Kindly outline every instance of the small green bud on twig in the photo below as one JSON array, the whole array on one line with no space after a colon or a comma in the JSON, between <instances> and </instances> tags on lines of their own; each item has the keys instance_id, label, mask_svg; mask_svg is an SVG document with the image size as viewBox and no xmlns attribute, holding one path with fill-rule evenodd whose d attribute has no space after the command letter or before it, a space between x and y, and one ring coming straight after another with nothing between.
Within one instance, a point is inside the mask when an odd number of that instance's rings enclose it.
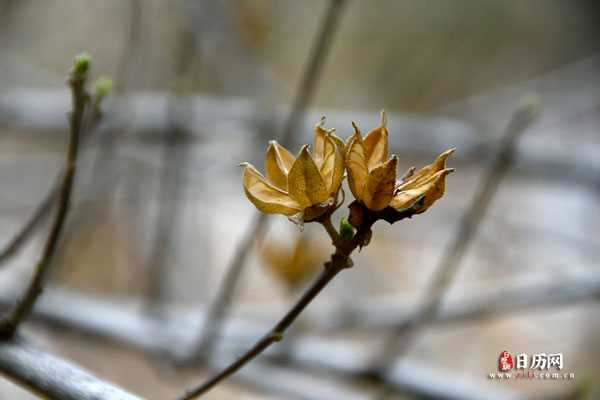
<instances>
[{"instance_id":1,"label":"small green bud on twig","mask_svg":"<svg viewBox=\"0 0 600 400\"><path fill-rule=\"evenodd\" d=\"M345 241L349 241L350 240L354 237L355 231L351 224L350 224L346 218L342 218L340 222L340 227L339 231L341 240Z\"/></svg>"},{"instance_id":2,"label":"small green bud on twig","mask_svg":"<svg viewBox=\"0 0 600 400\"><path fill-rule=\"evenodd\" d=\"M274 342L279 342L283 340L284 336L285 335L281 332L272 332L270 336Z\"/></svg>"},{"instance_id":3,"label":"small green bud on twig","mask_svg":"<svg viewBox=\"0 0 600 400\"><path fill-rule=\"evenodd\" d=\"M94 93L97 100L101 100L109 94L112 89L114 85L113 81L107 77L99 77L94 83Z\"/></svg>"},{"instance_id":4,"label":"small green bud on twig","mask_svg":"<svg viewBox=\"0 0 600 400\"><path fill-rule=\"evenodd\" d=\"M86 74L89 70L91 66L91 56L86 51L75 56L74 59L73 67L72 71L74 75L80 76Z\"/></svg>"}]
</instances>

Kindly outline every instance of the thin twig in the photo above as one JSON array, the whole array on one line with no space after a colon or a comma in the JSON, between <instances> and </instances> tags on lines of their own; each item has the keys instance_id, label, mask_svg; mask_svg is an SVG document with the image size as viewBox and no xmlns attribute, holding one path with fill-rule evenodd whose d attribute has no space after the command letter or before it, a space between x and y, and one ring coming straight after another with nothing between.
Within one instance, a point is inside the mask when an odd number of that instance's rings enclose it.
<instances>
[{"instance_id":1,"label":"thin twig","mask_svg":"<svg viewBox=\"0 0 600 400\"><path fill-rule=\"evenodd\" d=\"M16 255L22 247L41 224L45 221L57 199L61 183L63 182L62 172L46 195L25 224L21 229L0 252L0 266L6 265L6 262Z\"/></svg>"},{"instance_id":2,"label":"thin twig","mask_svg":"<svg viewBox=\"0 0 600 400\"><path fill-rule=\"evenodd\" d=\"M197 360L206 360L210 358L220 332L221 332L223 323L226 318L244 266L253 244L263 236L266 230L267 222L266 214L256 213L250 225L247 229L243 237L236 247L234 255L227 269L214 301L211 305L208 312L207 317L204 321L200 338L197 346L192 355L192 361Z\"/></svg>"},{"instance_id":3,"label":"thin twig","mask_svg":"<svg viewBox=\"0 0 600 400\"><path fill-rule=\"evenodd\" d=\"M321 220L322 224L326 230L331 239L334 246L338 243L340 239L337 231L333 225L330 215L327 215L326 217Z\"/></svg>"},{"instance_id":4,"label":"thin twig","mask_svg":"<svg viewBox=\"0 0 600 400\"><path fill-rule=\"evenodd\" d=\"M70 74L69 80L72 96L72 109L69 120L70 128L70 133L68 149L65 161L63 180L58 201L58 208L40 260L36 266L32 277L25 292L12 309L0 322L0 336L9 338L14 335L19 325L29 314L42 291L44 279L47 274L59 241L69 207L76 171L79 142L88 95L85 89L89 60L85 62L81 59L77 59ZM85 65L81 66L82 61Z\"/></svg>"},{"instance_id":5,"label":"thin twig","mask_svg":"<svg viewBox=\"0 0 600 400\"><path fill-rule=\"evenodd\" d=\"M365 245L365 238L370 237L372 226L380 219L393 223L413 216L423 206L418 200L414 205L404 211L398 212L390 208L366 216L354 235L350 237L341 237L335 229L330 233L336 249L329 262L325 263L325 269L321 274L300 298L296 304L290 309L278 323L249 350L227 367L199 386L189 391L177 400L190 400L207 392L219 383L237 371L260 354L272 344L281 340L286 330L312 301L341 270L353 267L353 263L350 257L354 250ZM322 219L314 221L323 224L328 232L332 227L328 212Z\"/></svg>"},{"instance_id":6,"label":"thin twig","mask_svg":"<svg viewBox=\"0 0 600 400\"><path fill-rule=\"evenodd\" d=\"M515 111L502 137L497 153L488 168L472 200L469 204L460 222L456 234L452 235L452 240L445 250L438 266L425 292L426 296L421 309L416 313L417 317L411 320L402 322L392 329L392 334L386 342L379 357L374 360L375 364L370 370L383 373L395 360L403 355L415 339L416 328L436 315L453 280L456 275L466 248L473 238L479 225L483 218L503 178L513 162L517 140L534 119L537 114L537 105L525 104Z\"/></svg>"},{"instance_id":7,"label":"thin twig","mask_svg":"<svg viewBox=\"0 0 600 400\"><path fill-rule=\"evenodd\" d=\"M195 388L186 392L179 400L188 400L193 399L207 392L219 383L237 371L260 354L273 343L281 341L286 330L312 301L342 269L351 267L352 263L349 257L351 253L358 245L357 241L352 241L344 246L340 242L340 246L332 256L330 262L326 263L325 267L321 274L300 298L296 303L268 333L255 343L255 345L227 367L202 384Z\"/></svg>"},{"instance_id":8,"label":"thin twig","mask_svg":"<svg viewBox=\"0 0 600 400\"><path fill-rule=\"evenodd\" d=\"M61 170L50 189L33 213L19 231L0 252L0 268L8 261L14 257L43 223L50 214L51 210L58 200L61 186L64 180L64 172ZM80 141L83 144L91 138L91 134L96 131L102 117L100 110L102 99L96 98L93 101L93 112L85 113Z\"/></svg>"},{"instance_id":9,"label":"thin twig","mask_svg":"<svg viewBox=\"0 0 600 400\"><path fill-rule=\"evenodd\" d=\"M225 275L204 324L197 347L191 356L192 360L207 359L211 357L211 353L226 318L243 269L255 241L264 235L268 224L267 216L261 213L257 213L236 249L231 262L226 269ZM289 146L294 133L303 117L309 104L314 96L315 90L332 43L346 0L331 0L327 9L327 13L320 26L320 30L317 35L305 70L293 104L291 112L288 117L281 136L281 143L285 146Z\"/></svg>"},{"instance_id":10,"label":"thin twig","mask_svg":"<svg viewBox=\"0 0 600 400\"><path fill-rule=\"evenodd\" d=\"M325 268L319 277L294 306L278 323L249 350L234 362L210 379L198 387L187 392L178 400L190 400L207 392L216 385L234 373L261 353L273 343L281 341L286 330L309 304L344 267L342 264L332 264Z\"/></svg>"}]
</instances>

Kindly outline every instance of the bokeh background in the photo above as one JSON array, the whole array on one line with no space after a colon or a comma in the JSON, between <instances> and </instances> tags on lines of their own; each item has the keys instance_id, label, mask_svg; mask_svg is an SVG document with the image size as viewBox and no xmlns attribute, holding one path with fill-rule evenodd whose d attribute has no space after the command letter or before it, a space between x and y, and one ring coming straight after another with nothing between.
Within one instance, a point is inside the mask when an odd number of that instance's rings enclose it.
<instances>
[{"instance_id":1,"label":"bokeh background","mask_svg":"<svg viewBox=\"0 0 600 400\"><path fill-rule=\"evenodd\" d=\"M481 1L349 0L335 9L328 38L322 34L331 2L314 0L158 1L1 0L0 13L0 244L7 244L48 193L60 169L65 150L69 96L64 80L73 55L85 50L94 57L93 75L111 77L115 87L104 105L104 118L83 144L75 196L47 290L24 332L32 341L147 399L173 398L208 374L207 366L180 366L202 333L203 316L216 299L227 270L255 223L256 211L242 193L238 163L249 160L261 169L267 141L281 136L291 126L291 151L312 140L312 127L323 114L341 137L349 137L353 119L365 130L376 126L381 108L388 112L391 147L400 157L400 170L427 164L443 149L458 148L448 164L458 170L448 178L447 195L427 213L392 226L379 222L370 245L355 257L355 268L345 272L314 302L278 351L248 367L247 372L215 389L206 399L381 399L381 381L365 379L361 374L393 333L392 326L415 310L427 296L429 285L490 167L508 122L524 97L536 95L543 111L517 142L515 156L466 248L441 309L449 312L496 299L489 305L504 311L422 326L413 344L396 365L386 398L564 398L589 388L588 399L600 398L596 377L600 371L597 303L600 293L599 257L600 111L600 9L596 1ZM225 364L262 334L301 293L302 285L288 286L276 272L289 266L315 272L330 253L329 240L319 227L308 225L302 233L283 217L272 217L250 246L212 367ZM504 349L513 353L564 353L565 371L576 373L575 380L492 381L488 378ZM33 240L0 271L1 299L7 304L26 283L43 243L47 223L40 226ZM0 398L27 399L35 397L6 380L1 380ZM323 51L310 69L318 43Z\"/></svg>"}]
</instances>

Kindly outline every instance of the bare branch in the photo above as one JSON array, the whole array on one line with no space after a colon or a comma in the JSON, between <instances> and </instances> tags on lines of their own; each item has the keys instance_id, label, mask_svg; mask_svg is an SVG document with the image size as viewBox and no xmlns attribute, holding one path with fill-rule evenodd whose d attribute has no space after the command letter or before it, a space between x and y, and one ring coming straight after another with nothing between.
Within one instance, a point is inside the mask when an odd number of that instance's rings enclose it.
<instances>
[{"instance_id":1,"label":"bare branch","mask_svg":"<svg viewBox=\"0 0 600 400\"><path fill-rule=\"evenodd\" d=\"M44 398L67 400L141 400L140 398L106 382L101 380L84 370L57 357L37 349L32 346L21 341L12 340L0 344L0 371L6 376L27 390Z\"/></svg>"},{"instance_id":2,"label":"bare branch","mask_svg":"<svg viewBox=\"0 0 600 400\"><path fill-rule=\"evenodd\" d=\"M347 266L340 261L335 263L332 257L332 262L325 268L319 277L294 306L270 331L253 345L251 349L246 352L239 358L214 376L202 384L186 392L179 400L191 400L205 393L247 364L259 355L271 345L282 340L284 333L302 312L339 272Z\"/></svg>"},{"instance_id":3,"label":"bare branch","mask_svg":"<svg viewBox=\"0 0 600 400\"><path fill-rule=\"evenodd\" d=\"M50 214L51 210L58 200L61 193L61 186L64 181L64 170L61 170L51 188L26 222L16 234L0 252L0 267L16 255L36 231L44 222ZM93 111L89 113L85 113L81 133L80 141L82 144L90 140L93 132L94 134L102 118L100 111L101 103L102 99L94 98L92 106Z\"/></svg>"},{"instance_id":4,"label":"bare branch","mask_svg":"<svg viewBox=\"0 0 600 400\"><path fill-rule=\"evenodd\" d=\"M206 360L210 358L213 348L222 328L222 324L226 317L242 272L243 268L250 253L252 246L258 238L262 237L266 231L267 221L266 214L256 213L254 217L246 231L242 239L237 245L232 259L226 270L225 275L219 288L216 298L210 307L206 318L203 323L200 339L190 358L190 361Z\"/></svg>"},{"instance_id":5,"label":"bare branch","mask_svg":"<svg viewBox=\"0 0 600 400\"><path fill-rule=\"evenodd\" d=\"M25 224L21 229L0 252L0 266L2 266L14 256L15 256L40 225L44 222L49 215L53 205L58 195L60 187L63 181L62 172L46 195Z\"/></svg>"},{"instance_id":6,"label":"bare branch","mask_svg":"<svg viewBox=\"0 0 600 400\"><path fill-rule=\"evenodd\" d=\"M36 266L34 273L23 295L9 312L0 322L0 336L7 338L12 337L20 324L29 314L42 291L42 286L57 247L69 207L73 184L75 178L80 136L82 128L86 103L88 99L85 87L89 65L89 59L85 59L77 57L70 74L69 81L72 93L72 111L70 115L70 136L63 177L58 200L58 208L40 260Z\"/></svg>"}]
</instances>

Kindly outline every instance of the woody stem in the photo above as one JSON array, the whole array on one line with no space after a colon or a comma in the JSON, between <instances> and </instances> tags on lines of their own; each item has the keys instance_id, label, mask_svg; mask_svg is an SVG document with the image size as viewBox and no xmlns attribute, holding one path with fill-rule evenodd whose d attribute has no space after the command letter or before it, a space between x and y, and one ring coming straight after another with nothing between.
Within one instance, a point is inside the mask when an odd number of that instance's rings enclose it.
<instances>
[{"instance_id":1,"label":"woody stem","mask_svg":"<svg viewBox=\"0 0 600 400\"><path fill-rule=\"evenodd\" d=\"M332 244L337 247L339 244L339 239L340 241L339 235L333 224L331 220L331 215L327 214L326 216L322 218L319 222L322 224L329 235L332 241Z\"/></svg>"},{"instance_id":2,"label":"woody stem","mask_svg":"<svg viewBox=\"0 0 600 400\"><path fill-rule=\"evenodd\" d=\"M269 332L256 342L254 346L239 358L207 381L186 393L177 400L191 400L205 393L234 373L259 355L271 345L282 340L285 332L303 311L340 271L350 266L347 257L341 257L336 254L331 257L331 261L326 263L324 269L320 275L296 303L280 320Z\"/></svg>"},{"instance_id":3,"label":"woody stem","mask_svg":"<svg viewBox=\"0 0 600 400\"><path fill-rule=\"evenodd\" d=\"M21 322L28 317L42 292L44 281L48 273L60 239L68 212L75 179L79 147L80 136L83 128L83 121L86 104L88 98L85 86L87 76L86 72L78 73L74 66L68 81L71 89L73 108L69 116L70 134L64 169L57 200L57 210L40 259L36 265L31 278L24 292L9 312L0 319L0 336L4 339L13 337Z\"/></svg>"}]
</instances>

